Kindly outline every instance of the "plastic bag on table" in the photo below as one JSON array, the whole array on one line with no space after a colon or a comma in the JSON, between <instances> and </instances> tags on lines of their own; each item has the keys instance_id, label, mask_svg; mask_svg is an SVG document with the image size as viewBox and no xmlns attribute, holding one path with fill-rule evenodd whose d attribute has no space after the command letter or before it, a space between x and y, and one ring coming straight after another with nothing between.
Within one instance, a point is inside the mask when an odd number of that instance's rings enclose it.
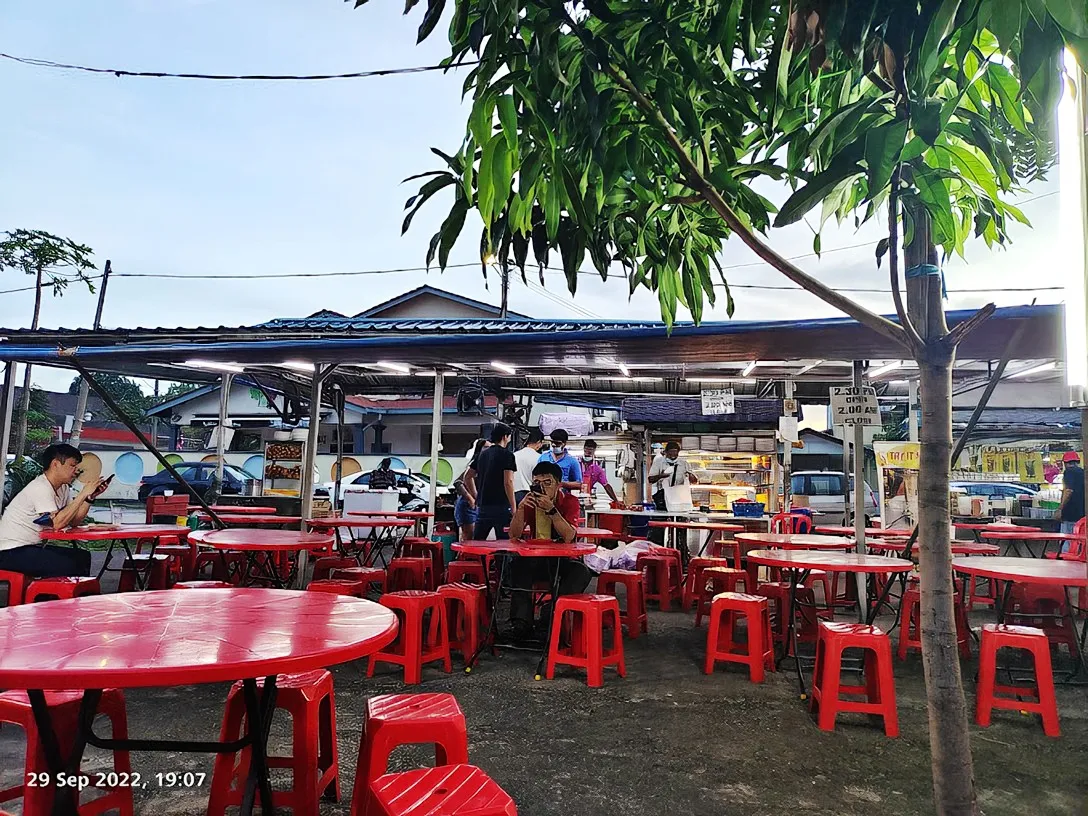
<instances>
[{"instance_id":1,"label":"plastic bag on table","mask_svg":"<svg viewBox=\"0 0 1088 816\"><path fill-rule=\"evenodd\" d=\"M612 551L602 547L598 547L595 553L590 554L584 557L584 564L591 570L597 573L602 572L611 568L611 563Z\"/></svg>"}]
</instances>

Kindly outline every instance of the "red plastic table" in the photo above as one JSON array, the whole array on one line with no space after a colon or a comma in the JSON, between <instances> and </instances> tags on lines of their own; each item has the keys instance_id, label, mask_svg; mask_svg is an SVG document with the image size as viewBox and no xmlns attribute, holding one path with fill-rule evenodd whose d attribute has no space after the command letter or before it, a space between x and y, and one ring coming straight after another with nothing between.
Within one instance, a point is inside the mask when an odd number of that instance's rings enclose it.
<instances>
[{"instance_id":1,"label":"red plastic table","mask_svg":"<svg viewBox=\"0 0 1088 816\"><path fill-rule=\"evenodd\" d=\"M290 524L298 525L302 520L301 516L293 516L270 514L270 515L255 513L217 513L220 521L227 525L244 526L284 526ZM209 514L201 512L197 514L200 521L207 523L214 521Z\"/></svg>"},{"instance_id":2,"label":"red plastic table","mask_svg":"<svg viewBox=\"0 0 1088 816\"><path fill-rule=\"evenodd\" d=\"M975 540L981 542L980 533L984 531L1002 532L1009 531L1017 532L1024 529L1031 530L1038 529L1009 523L981 522L953 522L953 529L971 531Z\"/></svg>"},{"instance_id":3,"label":"red plastic table","mask_svg":"<svg viewBox=\"0 0 1088 816\"><path fill-rule=\"evenodd\" d=\"M314 670L368 656L393 641L398 627L395 614L374 602L330 594L261 589L217 590L103 595L0 608L0 687L27 691L38 722L49 772L55 777L79 767L85 743L106 749L207 753L235 752L249 745L252 759L242 813L251 814L258 791L264 814L274 813L267 767L267 736L277 674ZM98 738L93 731L93 718L103 689L182 686L242 679L248 715L246 735L237 743L179 742L175 740L119 740ZM84 692L74 745L60 747L42 691L74 688ZM75 814L77 792L71 787L57 790L54 814ZM262 690L258 688L258 678L265 678Z\"/></svg>"},{"instance_id":4,"label":"red plastic table","mask_svg":"<svg viewBox=\"0 0 1088 816\"><path fill-rule=\"evenodd\" d=\"M189 538L196 543L223 552L242 552L245 556L245 567L232 569L224 557L224 567L241 586L268 585L278 588L284 588L293 584L297 576L297 556L301 551L327 553L335 541L329 534L311 533L289 530L273 530L236 528L214 531L194 531Z\"/></svg>"},{"instance_id":5,"label":"red plastic table","mask_svg":"<svg viewBox=\"0 0 1088 816\"><path fill-rule=\"evenodd\" d=\"M865 533L866 537L880 538L889 537L910 537L912 530L893 528L866 528ZM814 527L813 532L820 534L833 535L841 535L853 537L856 532L855 528L844 526L821 526Z\"/></svg>"},{"instance_id":6,"label":"red plastic table","mask_svg":"<svg viewBox=\"0 0 1088 816\"><path fill-rule=\"evenodd\" d=\"M150 541L149 553L152 557L161 538L176 538L180 541L190 534L189 527L174 525L134 524L132 525L88 525L56 530L43 531L40 535L42 542L70 542L74 544L79 542L102 541L109 541L103 565L97 576L100 579L108 569L115 546L119 543L130 562L134 555L130 545L131 540L137 542L136 552L140 552L139 542ZM153 557L144 569L135 568L135 578L137 590L142 590L146 588L153 563Z\"/></svg>"},{"instance_id":7,"label":"red plastic table","mask_svg":"<svg viewBox=\"0 0 1088 816\"><path fill-rule=\"evenodd\" d=\"M982 556L999 555L1001 548L996 545L953 539L951 543L951 551L953 555L977 555ZM905 541L883 539L870 542L866 542L868 549L876 553L890 553L901 554L905 548ZM912 554L917 553L918 547L917 542L912 549Z\"/></svg>"},{"instance_id":8,"label":"red plastic table","mask_svg":"<svg viewBox=\"0 0 1088 816\"><path fill-rule=\"evenodd\" d=\"M739 533L734 537L737 541L763 548L770 548L786 550L816 550L839 551L853 548L856 544L853 538L808 534L750 533Z\"/></svg>"},{"instance_id":9,"label":"red plastic table","mask_svg":"<svg viewBox=\"0 0 1088 816\"><path fill-rule=\"evenodd\" d=\"M384 553L385 547L392 547L392 557L399 556L403 537L417 524L413 520L377 516L367 517L349 512L349 516L335 516L308 520L308 525L315 529L331 530L335 535L339 551L346 555L355 556L364 564L372 564L377 560L381 560L383 567L389 565ZM357 529L368 530L365 536L358 539L353 531ZM341 529L348 529L350 545L343 538Z\"/></svg>"},{"instance_id":10,"label":"red plastic table","mask_svg":"<svg viewBox=\"0 0 1088 816\"><path fill-rule=\"evenodd\" d=\"M1022 542L1029 556L1033 558L1042 558L1046 551L1048 542L1054 541L1058 542L1065 541L1083 540L1083 536L1076 535L1071 533L1049 532L1023 527L1016 531L996 531L992 530L980 531L981 538L990 541L1006 542L1004 555L1009 555L1014 552L1017 556L1021 554L1020 546ZM1038 554L1031 548L1031 542L1042 542Z\"/></svg>"},{"instance_id":11,"label":"red plastic table","mask_svg":"<svg viewBox=\"0 0 1088 816\"><path fill-rule=\"evenodd\" d=\"M562 560L580 558L596 552L596 545L586 542L573 542L569 544L543 540L488 540L459 542L451 545L453 550L468 555L488 557L499 555L514 555L527 558L550 558L555 560L551 583L551 604L553 611L555 601L559 596ZM511 592L530 592L534 590L510 585L505 580L513 558L498 558L499 572L497 584L493 587L490 581L486 582L488 608L494 610L503 590ZM501 641L496 630L498 615L492 613L488 629L475 653L466 663L466 671L475 666L480 654L489 645L506 648L522 648ZM544 669L551 635L551 627L554 623L554 614L550 614L547 630L536 671L537 680L541 677Z\"/></svg>"},{"instance_id":12,"label":"red plastic table","mask_svg":"<svg viewBox=\"0 0 1088 816\"><path fill-rule=\"evenodd\" d=\"M690 521L652 520L647 524L651 528L664 529L668 531L670 541L668 545L680 551L685 564L687 563L689 555L687 547L680 547L676 537L679 530L693 530L706 531L707 535L697 555L701 557L711 542L716 533L742 533L746 528L742 525L705 521Z\"/></svg>"},{"instance_id":13,"label":"red plastic table","mask_svg":"<svg viewBox=\"0 0 1088 816\"><path fill-rule=\"evenodd\" d=\"M403 520L412 520L415 524L415 534L421 536L425 534L425 530L426 522L434 518L434 514L427 511L348 511L349 516L391 517Z\"/></svg>"},{"instance_id":14,"label":"red plastic table","mask_svg":"<svg viewBox=\"0 0 1088 816\"><path fill-rule=\"evenodd\" d=\"M583 527L576 528L577 538L581 539L596 540L611 538L615 538L617 534L613 531L605 528Z\"/></svg>"},{"instance_id":15,"label":"red plastic table","mask_svg":"<svg viewBox=\"0 0 1088 816\"><path fill-rule=\"evenodd\" d=\"M277 508L272 506L228 505L210 505L210 508L217 513L221 512L231 514L244 514L273 515L277 513ZM204 512L204 508L199 505L190 505L186 508L188 512Z\"/></svg>"}]
</instances>

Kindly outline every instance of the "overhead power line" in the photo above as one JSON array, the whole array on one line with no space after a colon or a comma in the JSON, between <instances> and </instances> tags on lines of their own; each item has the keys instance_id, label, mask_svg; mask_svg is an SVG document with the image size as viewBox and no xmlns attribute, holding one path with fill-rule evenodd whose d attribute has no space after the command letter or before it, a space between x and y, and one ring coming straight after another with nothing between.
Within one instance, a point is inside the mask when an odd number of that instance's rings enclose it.
<instances>
[{"instance_id":1,"label":"overhead power line","mask_svg":"<svg viewBox=\"0 0 1088 816\"><path fill-rule=\"evenodd\" d=\"M187 79L229 81L312 81L352 79L452 70L463 66L474 65L476 61L468 61L447 65L435 65L382 69L332 74L312 74L306 75L284 74L258 74L240 75L193 73L179 73L160 71L136 71L124 69L96 67L57 62L50 60L13 55L0 52L0 58L35 67L76 71L95 74L107 74L120 77Z\"/></svg>"}]
</instances>

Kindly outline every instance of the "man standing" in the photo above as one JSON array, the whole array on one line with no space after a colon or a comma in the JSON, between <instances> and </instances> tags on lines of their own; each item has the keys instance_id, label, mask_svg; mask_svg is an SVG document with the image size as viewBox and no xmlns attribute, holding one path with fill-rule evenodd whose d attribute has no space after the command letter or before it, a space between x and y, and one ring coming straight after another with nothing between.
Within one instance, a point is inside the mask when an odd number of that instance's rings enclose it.
<instances>
[{"instance_id":1,"label":"man standing","mask_svg":"<svg viewBox=\"0 0 1088 816\"><path fill-rule=\"evenodd\" d=\"M1072 533L1076 522L1085 517L1085 479L1084 472L1080 465L1080 457L1075 451L1067 451L1063 456L1063 491L1061 504L1055 516L1061 520L1061 533Z\"/></svg>"},{"instance_id":2,"label":"man standing","mask_svg":"<svg viewBox=\"0 0 1088 816\"><path fill-rule=\"evenodd\" d=\"M515 476L515 507L520 504L529 490L532 480L533 469L540 459L540 451L544 444L544 436L538 428L533 428L529 432L525 446L515 454L516 469Z\"/></svg>"},{"instance_id":3,"label":"man standing","mask_svg":"<svg viewBox=\"0 0 1088 816\"><path fill-rule=\"evenodd\" d=\"M513 430L507 425L498 422L492 427L490 435L491 445L484 450L470 463L467 475L475 484L477 513L474 536L478 540L486 540L493 530L497 539L507 539L506 529L510 524L515 503L514 486L514 475L516 471L515 456L508 449Z\"/></svg>"},{"instance_id":4,"label":"man standing","mask_svg":"<svg viewBox=\"0 0 1088 816\"><path fill-rule=\"evenodd\" d=\"M651 486L653 499L657 509L662 511L667 510L665 498L665 487L684 485L684 482L697 483L695 475L690 471L686 461L679 457L681 447L678 441L672 440L667 443L663 454L659 454L653 461L648 476L648 480Z\"/></svg>"},{"instance_id":5,"label":"man standing","mask_svg":"<svg viewBox=\"0 0 1088 816\"><path fill-rule=\"evenodd\" d=\"M617 495L608 481L607 475L602 463L596 460L597 442L591 439L587 439L584 444L583 455L579 463L583 476L583 484L588 484L588 492L592 498L594 487L598 484L602 486L612 502L618 502Z\"/></svg>"},{"instance_id":6,"label":"man standing","mask_svg":"<svg viewBox=\"0 0 1088 816\"><path fill-rule=\"evenodd\" d=\"M391 470L391 458L384 458L379 464L378 468L372 471L370 475L368 488L372 490L380 490L393 489L397 487L397 476L395 472Z\"/></svg>"},{"instance_id":7,"label":"man standing","mask_svg":"<svg viewBox=\"0 0 1088 816\"><path fill-rule=\"evenodd\" d=\"M71 486L80 474L81 453L75 447L65 444L55 444L46 448L39 458L45 472L31 482L13 498L0 519L0 568L37 577L88 576L90 572L91 554L79 548L42 545L40 535L43 530L59 530L78 525L86 518L93 500L107 488L107 482L100 478L90 480L73 500Z\"/></svg>"},{"instance_id":8,"label":"man standing","mask_svg":"<svg viewBox=\"0 0 1088 816\"><path fill-rule=\"evenodd\" d=\"M568 490L581 490L583 475L578 460L567 451L566 446L569 439L568 432L558 427L550 434L551 448L539 457L539 462L548 462L558 465L562 473L561 487Z\"/></svg>"}]
</instances>

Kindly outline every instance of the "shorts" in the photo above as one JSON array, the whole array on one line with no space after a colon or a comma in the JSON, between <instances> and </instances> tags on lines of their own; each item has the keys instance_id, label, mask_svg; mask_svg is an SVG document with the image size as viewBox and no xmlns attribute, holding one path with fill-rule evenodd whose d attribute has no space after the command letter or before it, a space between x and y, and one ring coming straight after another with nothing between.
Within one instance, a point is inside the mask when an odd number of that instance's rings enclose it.
<instances>
[{"instance_id":1,"label":"shorts","mask_svg":"<svg viewBox=\"0 0 1088 816\"><path fill-rule=\"evenodd\" d=\"M454 521L459 528L470 524L474 524L477 520L478 514L477 508L470 505L464 497L458 497L455 503L454 510Z\"/></svg>"}]
</instances>

